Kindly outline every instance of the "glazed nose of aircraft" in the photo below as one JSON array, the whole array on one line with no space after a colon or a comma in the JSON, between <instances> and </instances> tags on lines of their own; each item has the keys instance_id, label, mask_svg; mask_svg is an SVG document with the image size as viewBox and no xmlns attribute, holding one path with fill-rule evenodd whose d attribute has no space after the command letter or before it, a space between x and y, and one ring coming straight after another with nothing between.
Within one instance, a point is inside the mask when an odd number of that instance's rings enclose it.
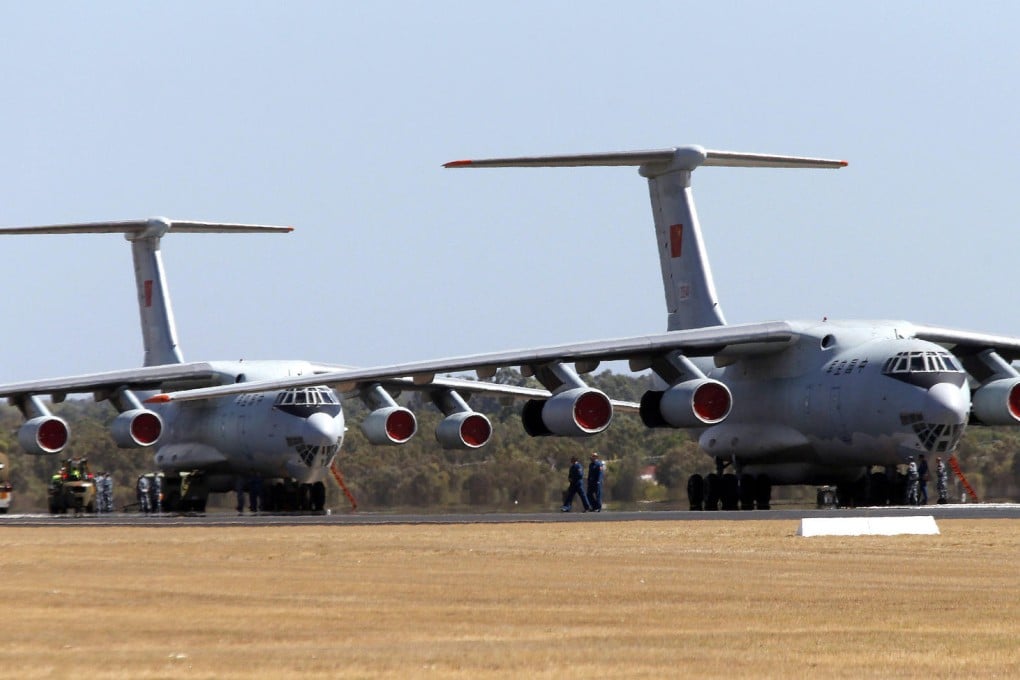
<instances>
[{"instance_id":1,"label":"glazed nose of aircraft","mask_svg":"<svg viewBox=\"0 0 1020 680\"><path fill-rule=\"evenodd\" d=\"M950 383L937 383L927 391L922 409L925 422L934 424L949 425L956 425L966 422L969 407L960 388Z\"/></svg>"},{"instance_id":2,"label":"glazed nose of aircraft","mask_svg":"<svg viewBox=\"0 0 1020 680\"><path fill-rule=\"evenodd\" d=\"M303 435L304 443L311 446L332 446L337 444L340 436L340 429L333 417L323 412L315 412L306 418L303 428Z\"/></svg>"}]
</instances>

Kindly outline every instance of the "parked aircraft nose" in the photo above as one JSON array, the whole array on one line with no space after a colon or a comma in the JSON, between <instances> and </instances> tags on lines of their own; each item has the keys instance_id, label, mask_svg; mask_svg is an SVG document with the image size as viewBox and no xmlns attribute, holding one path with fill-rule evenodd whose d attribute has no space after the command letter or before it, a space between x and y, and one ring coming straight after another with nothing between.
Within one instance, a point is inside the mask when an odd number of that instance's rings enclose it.
<instances>
[{"instance_id":1,"label":"parked aircraft nose","mask_svg":"<svg viewBox=\"0 0 1020 680\"><path fill-rule=\"evenodd\" d=\"M937 383L928 389L922 409L925 422L934 424L955 425L966 422L969 407L960 388L950 383Z\"/></svg>"},{"instance_id":2,"label":"parked aircraft nose","mask_svg":"<svg viewBox=\"0 0 1020 680\"><path fill-rule=\"evenodd\" d=\"M311 446L332 446L338 443L341 432L334 418L323 412L316 412L307 417L303 429L303 435L304 443Z\"/></svg>"}]
</instances>

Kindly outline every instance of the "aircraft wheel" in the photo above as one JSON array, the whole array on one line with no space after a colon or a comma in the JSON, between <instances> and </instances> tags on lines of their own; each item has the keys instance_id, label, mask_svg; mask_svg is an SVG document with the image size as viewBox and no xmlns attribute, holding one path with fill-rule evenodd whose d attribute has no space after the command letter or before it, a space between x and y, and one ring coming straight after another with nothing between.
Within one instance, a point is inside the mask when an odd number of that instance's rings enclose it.
<instances>
[{"instance_id":1,"label":"aircraft wheel","mask_svg":"<svg viewBox=\"0 0 1020 680\"><path fill-rule=\"evenodd\" d=\"M757 477L756 484L756 504L758 510L770 510L772 485L770 477L766 474L762 474Z\"/></svg>"},{"instance_id":2,"label":"aircraft wheel","mask_svg":"<svg viewBox=\"0 0 1020 680\"><path fill-rule=\"evenodd\" d=\"M705 482L702 476L698 474L694 474L689 477L687 484L687 492L690 504L690 511L702 511L705 498Z\"/></svg>"},{"instance_id":3,"label":"aircraft wheel","mask_svg":"<svg viewBox=\"0 0 1020 680\"><path fill-rule=\"evenodd\" d=\"M163 505L166 512L177 512L183 510L183 504L178 490L171 490L166 495Z\"/></svg>"},{"instance_id":4,"label":"aircraft wheel","mask_svg":"<svg viewBox=\"0 0 1020 680\"><path fill-rule=\"evenodd\" d=\"M317 512L323 511L325 504L326 492L324 483L320 481L313 484L311 490L312 509Z\"/></svg>"},{"instance_id":5,"label":"aircraft wheel","mask_svg":"<svg viewBox=\"0 0 1020 680\"><path fill-rule=\"evenodd\" d=\"M889 494L888 481L884 472L873 472L870 476L870 503L877 506L884 506L888 504L889 500Z\"/></svg>"},{"instance_id":6,"label":"aircraft wheel","mask_svg":"<svg viewBox=\"0 0 1020 680\"><path fill-rule=\"evenodd\" d=\"M310 489L310 485L306 483L302 483L299 487L298 510L303 512L309 510L311 506L311 501L310 497L311 493Z\"/></svg>"},{"instance_id":7,"label":"aircraft wheel","mask_svg":"<svg viewBox=\"0 0 1020 680\"><path fill-rule=\"evenodd\" d=\"M756 492L756 480L753 474L742 474L739 478L739 498L741 510L754 510L755 506Z\"/></svg>"},{"instance_id":8,"label":"aircraft wheel","mask_svg":"<svg viewBox=\"0 0 1020 680\"><path fill-rule=\"evenodd\" d=\"M837 506L841 508L851 508L856 507L857 502L856 493L856 483L839 483L837 486Z\"/></svg>"},{"instance_id":9,"label":"aircraft wheel","mask_svg":"<svg viewBox=\"0 0 1020 680\"><path fill-rule=\"evenodd\" d=\"M715 511L719 509L719 505L722 488L722 481L720 475L716 473L711 473L705 477L705 504L704 509L707 511Z\"/></svg>"},{"instance_id":10,"label":"aircraft wheel","mask_svg":"<svg viewBox=\"0 0 1020 680\"><path fill-rule=\"evenodd\" d=\"M894 484L894 488L890 490L890 497L891 501L898 505L907 505L908 483L906 474L897 472Z\"/></svg>"},{"instance_id":11,"label":"aircraft wheel","mask_svg":"<svg viewBox=\"0 0 1020 680\"><path fill-rule=\"evenodd\" d=\"M721 501L723 510L737 510L739 505L739 487L736 475L731 473L727 473L722 476L722 486Z\"/></svg>"},{"instance_id":12,"label":"aircraft wheel","mask_svg":"<svg viewBox=\"0 0 1020 680\"><path fill-rule=\"evenodd\" d=\"M284 509L284 496L285 496L283 483L279 482L272 485L269 496L269 512L279 512Z\"/></svg>"}]
</instances>

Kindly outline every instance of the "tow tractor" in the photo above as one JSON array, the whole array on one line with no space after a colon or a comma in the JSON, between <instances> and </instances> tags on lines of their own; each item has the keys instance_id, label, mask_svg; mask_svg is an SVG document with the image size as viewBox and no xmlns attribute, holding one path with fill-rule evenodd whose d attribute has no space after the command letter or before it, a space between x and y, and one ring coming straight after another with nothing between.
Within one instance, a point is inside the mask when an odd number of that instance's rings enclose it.
<instances>
[{"instance_id":1,"label":"tow tractor","mask_svg":"<svg viewBox=\"0 0 1020 680\"><path fill-rule=\"evenodd\" d=\"M48 501L51 514L62 514L71 509L76 515L85 512L92 513L96 512L96 484L92 473L90 472L86 458L70 458L65 460L59 472L52 476L48 489Z\"/></svg>"},{"instance_id":2,"label":"tow tractor","mask_svg":"<svg viewBox=\"0 0 1020 680\"><path fill-rule=\"evenodd\" d=\"M5 453L0 452L0 514L6 514L13 499L13 488L9 478L9 459Z\"/></svg>"}]
</instances>

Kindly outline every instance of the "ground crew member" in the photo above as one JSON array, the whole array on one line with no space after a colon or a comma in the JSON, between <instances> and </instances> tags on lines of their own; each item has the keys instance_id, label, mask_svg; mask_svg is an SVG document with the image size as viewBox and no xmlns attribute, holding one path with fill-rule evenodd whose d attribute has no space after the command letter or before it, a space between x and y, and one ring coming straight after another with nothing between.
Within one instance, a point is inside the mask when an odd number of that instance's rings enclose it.
<instances>
[{"instance_id":1,"label":"ground crew member","mask_svg":"<svg viewBox=\"0 0 1020 680\"><path fill-rule=\"evenodd\" d=\"M114 512L114 504L113 481L112 477L109 472L106 472L104 476L104 483L106 490L106 500L107 504L106 508L106 512Z\"/></svg>"},{"instance_id":2,"label":"ground crew member","mask_svg":"<svg viewBox=\"0 0 1020 680\"><path fill-rule=\"evenodd\" d=\"M140 507L140 511L146 514L151 513L150 482L144 474L138 478L136 489L138 502Z\"/></svg>"},{"instance_id":3,"label":"ground crew member","mask_svg":"<svg viewBox=\"0 0 1020 680\"><path fill-rule=\"evenodd\" d=\"M152 507L156 513L162 513L163 485L163 473L158 473L154 475L153 492L153 498Z\"/></svg>"},{"instance_id":4,"label":"ground crew member","mask_svg":"<svg viewBox=\"0 0 1020 680\"><path fill-rule=\"evenodd\" d=\"M947 487L948 475L946 465L942 462L941 457L936 457L936 467L938 504L944 504L948 502L948 491Z\"/></svg>"},{"instance_id":5,"label":"ground crew member","mask_svg":"<svg viewBox=\"0 0 1020 680\"><path fill-rule=\"evenodd\" d=\"M97 497L96 505L98 513L103 513L107 512L106 507L106 497L105 474L106 473L100 472L95 482Z\"/></svg>"},{"instance_id":6,"label":"ground crew member","mask_svg":"<svg viewBox=\"0 0 1020 680\"><path fill-rule=\"evenodd\" d=\"M263 504L263 485L261 475L257 472L253 472L249 482L249 508L251 513L255 513L259 512L260 508Z\"/></svg>"},{"instance_id":7,"label":"ground crew member","mask_svg":"<svg viewBox=\"0 0 1020 680\"><path fill-rule=\"evenodd\" d=\"M239 515L243 514L245 501L245 483L244 478L239 475L235 479L236 508Z\"/></svg>"},{"instance_id":8,"label":"ground crew member","mask_svg":"<svg viewBox=\"0 0 1020 680\"><path fill-rule=\"evenodd\" d=\"M600 512L602 508L602 492L605 473L605 465L604 461L600 460L597 452L591 453L591 461L588 468L587 495L590 509L596 512Z\"/></svg>"},{"instance_id":9,"label":"ground crew member","mask_svg":"<svg viewBox=\"0 0 1020 680\"><path fill-rule=\"evenodd\" d=\"M591 509L586 493L582 485L583 479L583 468L577 457L575 456L571 458L571 465L568 472L568 481L569 485L564 497L564 503L560 510L563 512L570 512L573 499L575 494L579 496L584 507L584 511L587 512Z\"/></svg>"},{"instance_id":10,"label":"ground crew member","mask_svg":"<svg viewBox=\"0 0 1020 680\"><path fill-rule=\"evenodd\" d=\"M919 499L919 474L918 467L912 455L910 456L907 471L907 503L910 505L918 505Z\"/></svg>"},{"instance_id":11,"label":"ground crew member","mask_svg":"<svg viewBox=\"0 0 1020 680\"><path fill-rule=\"evenodd\" d=\"M920 498L918 503L926 505L928 502L927 484L929 480L929 468L928 463L924 454L920 454L918 466Z\"/></svg>"}]
</instances>

